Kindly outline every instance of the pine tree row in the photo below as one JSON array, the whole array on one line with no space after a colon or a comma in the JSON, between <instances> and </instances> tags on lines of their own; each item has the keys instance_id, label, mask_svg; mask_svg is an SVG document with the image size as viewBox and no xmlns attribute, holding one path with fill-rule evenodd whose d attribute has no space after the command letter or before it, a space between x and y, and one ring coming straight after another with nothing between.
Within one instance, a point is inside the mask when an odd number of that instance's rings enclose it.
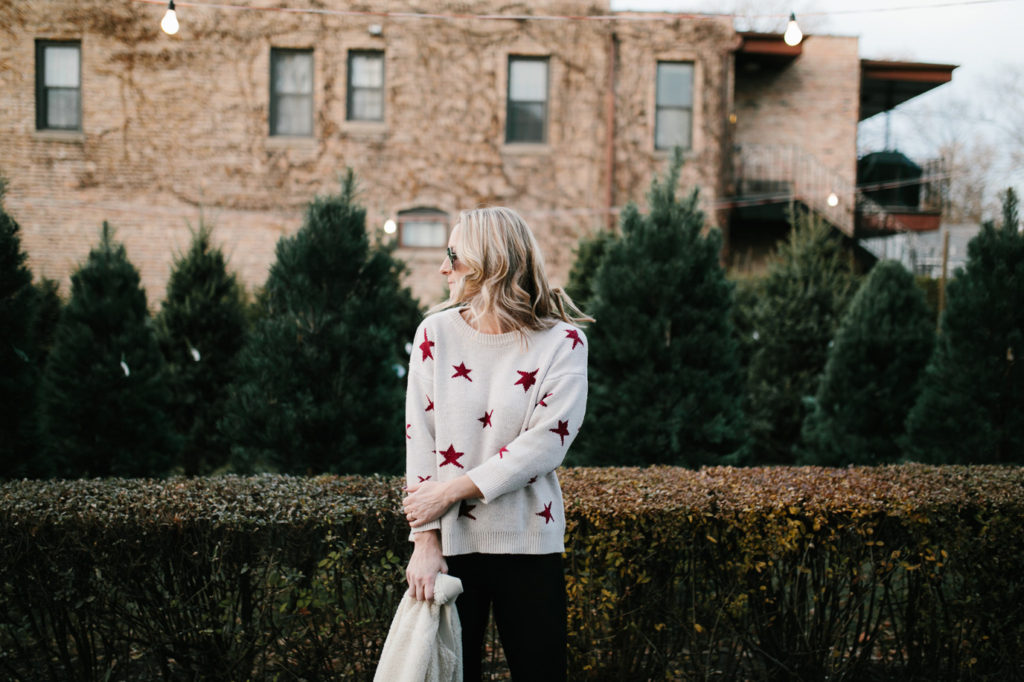
<instances>
[{"instance_id":1,"label":"pine tree row","mask_svg":"<svg viewBox=\"0 0 1024 682\"><path fill-rule=\"evenodd\" d=\"M417 304L400 284L402 267L386 247L369 242L363 210L355 204L353 177L349 173L339 195L313 200L298 233L280 241L266 288L255 305L248 305L242 288L204 224L194 231L190 250L176 258L161 311L151 318L139 275L110 226L104 223L99 243L72 276L70 298L62 307L53 281L34 286L20 246L19 225L0 208L0 477L162 476L168 473L207 474L219 471L340 472L394 472L401 469L403 392L404 346L419 320Z\"/></svg>"},{"instance_id":2,"label":"pine tree row","mask_svg":"<svg viewBox=\"0 0 1024 682\"><path fill-rule=\"evenodd\" d=\"M1024 245L1014 192L1008 190L1001 224L987 223L969 246L968 265L951 280L938 334L922 290L901 264L883 261L859 279L843 244L819 217L793 209L791 233L764 277L731 283L721 267L719 232L707 229L696 191L681 199L675 195L681 161L677 156L665 177L652 183L647 215L630 205L622 215L621 230L582 240L567 289L597 321L589 327L591 372L588 416L569 463L595 465L811 464L837 466L904 461L1022 463L1024 456ZM401 470L404 348L420 317L416 303L400 284L402 267L387 248L369 240L350 174L338 195L312 201L299 232L280 241L266 286L252 306L205 226L195 231L190 249L176 260L160 312L151 320L139 277L109 226L72 279L71 299L62 307L53 281L33 285L14 220L0 209L0 477L206 474L221 471L392 473Z\"/></svg>"},{"instance_id":3,"label":"pine tree row","mask_svg":"<svg viewBox=\"0 0 1024 682\"><path fill-rule=\"evenodd\" d=\"M567 289L597 321L591 326L591 387L587 421L571 456L575 464L598 465L812 464L830 466L871 465L910 460L937 463L1024 463L1024 301L1024 242L1013 189L1007 192L1001 224L987 223L969 246L968 266L950 282L939 334L923 290L901 263L881 261L863 278L855 275L850 252L822 218L791 208L792 229L765 276L730 285L719 262L720 237L706 228L695 194L676 200L678 158L664 181L656 181L648 198L649 214L641 215L633 205L624 210L620 234L603 233L581 242Z\"/></svg>"}]
</instances>

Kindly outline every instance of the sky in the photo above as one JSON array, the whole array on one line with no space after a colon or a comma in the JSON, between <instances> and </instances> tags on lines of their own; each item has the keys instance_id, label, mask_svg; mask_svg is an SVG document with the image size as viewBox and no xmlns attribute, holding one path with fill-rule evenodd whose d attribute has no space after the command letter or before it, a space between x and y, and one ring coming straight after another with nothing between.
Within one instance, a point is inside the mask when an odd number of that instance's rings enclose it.
<instances>
[{"instance_id":1,"label":"sky","mask_svg":"<svg viewBox=\"0 0 1024 682\"><path fill-rule=\"evenodd\" d=\"M987 105L994 95L996 74L1014 65L1024 77L1024 0L792 0L791 5L775 0L756 2L752 0L611 0L612 10L730 13L732 9L754 8L762 25L776 21L781 32L788 12L793 11L809 25L805 32L858 37L861 58L925 62L960 65L953 73L953 81L898 107L890 116L892 146L906 150L908 154L929 157L939 139L975 135L998 141L998 128L989 120L994 107ZM862 152L885 147L885 114L862 122L859 142ZM1024 169L1004 161L1002 170L1015 179L1014 184L1024 183ZM1024 81L1018 94L1016 110L1024 110ZM951 130L945 134L935 132L941 128Z\"/></svg>"}]
</instances>

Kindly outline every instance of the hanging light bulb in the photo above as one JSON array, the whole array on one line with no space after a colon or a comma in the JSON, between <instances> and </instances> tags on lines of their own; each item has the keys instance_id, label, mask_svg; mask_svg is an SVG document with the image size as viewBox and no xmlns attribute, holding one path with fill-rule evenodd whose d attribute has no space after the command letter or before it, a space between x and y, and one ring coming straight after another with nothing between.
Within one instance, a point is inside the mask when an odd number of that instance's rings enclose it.
<instances>
[{"instance_id":1,"label":"hanging light bulb","mask_svg":"<svg viewBox=\"0 0 1024 682\"><path fill-rule=\"evenodd\" d=\"M784 36L784 41L787 45L792 46L799 45L803 38L803 34L796 21L795 13L791 12L789 20Z\"/></svg>"},{"instance_id":2,"label":"hanging light bulb","mask_svg":"<svg viewBox=\"0 0 1024 682\"><path fill-rule=\"evenodd\" d=\"M839 202L839 198L835 192L831 192L827 198L827 202L828 206L832 207L836 207Z\"/></svg>"},{"instance_id":3,"label":"hanging light bulb","mask_svg":"<svg viewBox=\"0 0 1024 682\"><path fill-rule=\"evenodd\" d=\"M169 0L168 8L160 24L163 31L169 35L173 35L177 33L179 29L179 24L176 15L174 2L173 0Z\"/></svg>"}]
</instances>

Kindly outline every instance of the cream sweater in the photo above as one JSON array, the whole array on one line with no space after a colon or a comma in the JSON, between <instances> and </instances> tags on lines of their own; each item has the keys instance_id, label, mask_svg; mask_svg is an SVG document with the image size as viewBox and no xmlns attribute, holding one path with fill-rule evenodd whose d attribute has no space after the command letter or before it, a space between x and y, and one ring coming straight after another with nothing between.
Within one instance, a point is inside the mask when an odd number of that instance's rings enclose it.
<instances>
[{"instance_id":1,"label":"cream sweater","mask_svg":"<svg viewBox=\"0 0 1024 682\"><path fill-rule=\"evenodd\" d=\"M427 317L419 326L412 346L406 404L407 479L411 486L425 480L446 481L467 473L484 496L453 505L440 519L413 530L417 532L439 528L444 556L472 553L511 554L544 554L564 551L565 518L560 486L555 472L583 423L587 393L587 339L580 329L560 321L547 330L528 333L525 348L517 332L495 335L478 333L466 322L456 308Z\"/></svg>"},{"instance_id":2,"label":"cream sweater","mask_svg":"<svg viewBox=\"0 0 1024 682\"><path fill-rule=\"evenodd\" d=\"M374 682L463 682L461 627L455 603L456 598L464 590L460 579L439 572L434 585L434 598L432 602L416 600L408 592L404 595L391 625L374 678Z\"/></svg>"}]
</instances>

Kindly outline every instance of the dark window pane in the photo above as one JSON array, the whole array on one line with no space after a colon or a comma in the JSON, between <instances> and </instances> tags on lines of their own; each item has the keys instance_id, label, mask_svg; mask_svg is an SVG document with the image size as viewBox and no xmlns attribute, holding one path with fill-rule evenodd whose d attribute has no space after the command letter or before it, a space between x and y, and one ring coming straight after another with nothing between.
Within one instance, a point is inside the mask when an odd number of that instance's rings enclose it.
<instances>
[{"instance_id":1,"label":"dark window pane","mask_svg":"<svg viewBox=\"0 0 1024 682\"><path fill-rule=\"evenodd\" d=\"M544 142L545 107L544 103L524 102L511 102L509 106L509 117L507 138L509 142Z\"/></svg>"},{"instance_id":2,"label":"dark window pane","mask_svg":"<svg viewBox=\"0 0 1024 682\"><path fill-rule=\"evenodd\" d=\"M360 89L353 90L350 108L350 118L361 120L383 120L383 102L382 91L378 89Z\"/></svg>"},{"instance_id":3,"label":"dark window pane","mask_svg":"<svg viewBox=\"0 0 1024 682\"><path fill-rule=\"evenodd\" d=\"M404 220L402 224L401 240L403 246L416 247L433 247L442 248L446 245L448 237L447 222L420 220Z\"/></svg>"},{"instance_id":4,"label":"dark window pane","mask_svg":"<svg viewBox=\"0 0 1024 682\"><path fill-rule=\"evenodd\" d=\"M285 95L294 94L312 94L312 54L296 52L294 53L282 52L276 54L274 69L274 93Z\"/></svg>"},{"instance_id":5,"label":"dark window pane","mask_svg":"<svg viewBox=\"0 0 1024 682\"><path fill-rule=\"evenodd\" d=\"M36 107L37 128L44 129L81 130L81 94L80 83L81 51L79 43L49 43L37 40Z\"/></svg>"},{"instance_id":6,"label":"dark window pane","mask_svg":"<svg viewBox=\"0 0 1024 682\"><path fill-rule=\"evenodd\" d=\"M546 59L526 58L509 58L509 72L506 135L506 142L544 142L546 138L546 122L548 91L548 63Z\"/></svg>"},{"instance_id":7,"label":"dark window pane","mask_svg":"<svg viewBox=\"0 0 1024 682\"><path fill-rule=\"evenodd\" d=\"M352 54L351 59L351 86L355 88L380 88L383 84L383 59L381 54Z\"/></svg>"},{"instance_id":8,"label":"dark window pane","mask_svg":"<svg viewBox=\"0 0 1024 682\"><path fill-rule=\"evenodd\" d=\"M277 126L276 133L282 135L299 135L308 136L312 134L312 104L311 97L296 95L283 95L278 97Z\"/></svg>"},{"instance_id":9,"label":"dark window pane","mask_svg":"<svg viewBox=\"0 0 1024 682\"><path fill-rule=\"evenodd\" d=\"M48 128L77 129L79 125L79 90L75 88L49 88L47 94L47 106L46 113Z\"/></svg>"},{"instance_id":10,"label":"dark window pane","mask_svg":"<svg viewBox=\"0 0 1024 682\"><path fill-rule=\"evenodd\" d=\"M273 49L271 53L271 108L271 135L313 136L313 51Z\"/></svg>"},{"instance_id":11,"label":"dark window pane","mask_svg":"<svg viewBox=\"0 0 1024 682\"><path fill-rule=\"evenodd\" d=\"M348 75L347 116L348 120L359 120L382 121L384 117L384 54L379 52L365 53L352 52L348 58Z\"/></svg>"},{"instance_id":12,"label":"dark window pane","mask_svg":"<svg viewBox=\"0 0 1024 682\"><path fill-rule=\"evenodd\" d=\"M686 109L663 109L657 110L656 133L656 149L668 149L678 146L688 150L691 146L691 111Z\"/></svg>"}]
</instances>

